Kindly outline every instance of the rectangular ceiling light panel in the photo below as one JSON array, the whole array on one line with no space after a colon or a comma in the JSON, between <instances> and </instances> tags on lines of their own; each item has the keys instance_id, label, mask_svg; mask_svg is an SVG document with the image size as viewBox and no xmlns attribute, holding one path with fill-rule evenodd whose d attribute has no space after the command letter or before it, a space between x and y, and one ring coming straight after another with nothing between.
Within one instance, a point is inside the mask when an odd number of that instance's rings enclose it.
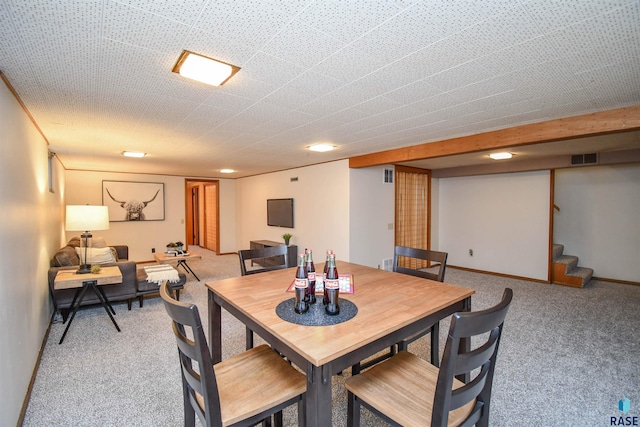
<instances>
[{"instance_id":1,"label":"rectangular ceiling light panel","mask_svg":"<svg viewBox=\"0 0 640 427\"><path fill-rule=\"evenodd\" d=\"M239 67L216 60L208 57L184 50L175 65L172 71L177 73L187 78L202 82L203 83L215 86L219 86L225 83L231 77L241 69Z\"/></svg>"}]
</instances>

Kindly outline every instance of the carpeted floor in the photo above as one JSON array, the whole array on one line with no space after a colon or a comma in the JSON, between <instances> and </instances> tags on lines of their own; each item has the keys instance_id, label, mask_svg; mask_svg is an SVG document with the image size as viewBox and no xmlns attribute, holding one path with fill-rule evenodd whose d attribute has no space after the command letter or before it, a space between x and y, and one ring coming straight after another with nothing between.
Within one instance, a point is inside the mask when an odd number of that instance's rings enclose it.
<instances>
[{"instance_id":1,"label":"carpeted floor","mask_svg":"<svg viewBox=\"0 0 640 427\"><path fill-rule=\"evenodd\" d=\"M505 324L494 383L490 422L492 426L609 426L611 417L623 415L617 408L618 400L626 397L631 400L631 411L625 415L640 415L635 406L640 400L640 335L640 287L593 281L584 290L509 279L448 268L444 281L476 289L472 308L479 309L495 304L500 298L505 287L513 287L515 296ZM122 330L118 333L101 307L84 309L78 313L63 344L57 345L65 326L57 318L52 324L25 418L24 426L179 426L183 424L181 386L175 342L160 297L146 298L142 309L135 301L132 311L127 311L126 304L115 304L116 318ZM189 251L201 253L204 259L188 263L203 281L198 283L190 274L180 300L196 302L204 319L207 314L207 295L204 282L240 275L237 255L216 256L208 251L192 247ZM223 358L244 349L244 326L226 312L223 316ZM343 383L347 375L333 378L333 426L346 426L346 394ZM410 350L428 359L428 336L411 345ZM382 426L387 425L364 411L361 425ZM285 412L285 425L296 425L295 407ZM448 327L448 320L441 324L441 352Z\"/></svg>"}]
</instances>

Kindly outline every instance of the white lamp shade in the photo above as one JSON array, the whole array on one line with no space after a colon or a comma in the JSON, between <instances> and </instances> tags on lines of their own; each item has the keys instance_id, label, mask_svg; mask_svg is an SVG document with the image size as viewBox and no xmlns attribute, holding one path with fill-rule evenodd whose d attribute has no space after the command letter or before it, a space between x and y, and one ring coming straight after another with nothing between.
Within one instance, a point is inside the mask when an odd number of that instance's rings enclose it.
<instances>
[{"instance_id":1,"label":"white lamp shade","mask_svg":"<svg viewBox=\"0 0 640 427\"><path fill-rule=\"evenodd\" d=\"M109 220L108 207L106 206L78 205L66 205L66 225L65 229L68 231L81 231L104 230L109 229Z\"/></svg>"}]
</instances>

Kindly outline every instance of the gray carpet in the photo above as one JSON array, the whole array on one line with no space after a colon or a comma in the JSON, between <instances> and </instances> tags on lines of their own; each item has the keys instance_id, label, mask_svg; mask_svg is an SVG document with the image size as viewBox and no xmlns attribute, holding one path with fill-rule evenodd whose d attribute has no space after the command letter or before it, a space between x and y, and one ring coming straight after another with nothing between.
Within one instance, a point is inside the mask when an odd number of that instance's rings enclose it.
<instances>
[{"instance_id":1,"label":"gray carpet","mask_svg":"<svg viewBox=\"0 0 640 427\"><path fill-rule=\"evenodd\" d=\"M640 401L639 337L640 315L640 287L595 281L580 289L515 280L457 270L449 268L444 281L476 289L472 308L479 309L496 304L506 286L514 288L514 300L506 321L495 377L491 413L491 426L610 426L610 417L623 415L617 409L617 401L625 396L631 400L631 416L640 414L634 406ZM160 297L146 298L142 309L136 303L130 312L124 304L115 304L116 318L122 330L118 333L101 307L84 309L78 313L63 344L57 345L64 328L57 318L50 331L25 418L24 426L182 426L182 397L176 347ZM240 275L238 260L236 255L216 256L198 248L189 249L202 254L204 259L189 263L203 281L198 283L190 274L180 300L196 302L204 320L207 314L207 294L203 282ZM223 318L223 358L244 349L244 326L225 312ZM344 377L335 376L333 387L334 399L333 426L346 426L346 393L343 386ZM409 349L427 359L429 337L412 344ZM364 411L361 425L380 426L387 425ZM285 425L296 425L295 407L285 412ZM448 325L446 321L441 324L441 352Z\"/></svg>"}]
</instances>

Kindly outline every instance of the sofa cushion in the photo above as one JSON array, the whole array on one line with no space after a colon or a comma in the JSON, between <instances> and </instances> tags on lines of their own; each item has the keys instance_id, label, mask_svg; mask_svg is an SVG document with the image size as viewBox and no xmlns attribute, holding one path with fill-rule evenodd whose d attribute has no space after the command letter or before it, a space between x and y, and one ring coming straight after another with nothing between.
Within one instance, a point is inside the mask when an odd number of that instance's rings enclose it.
<instances>
[{"instance_id":1,"label":"sofa cushion","mask_svg":"<svg viewBox=\"0 0 640 427\"><path fill-rule=\"evenodd\" d=\"M115 258L111 247L99 248L92 247L90 248L86 248L87 254L87 264L101 264L117 262ZM84 256L85 247L79 247L74 249L79 257Z\"/></svg>"},{"instance_id":2,"label":"sofa cushion","mask_svg":"<svg viewBox=\"0 0 640 427\"><path fill-rule=\"evenodd\" d=\"M53 266L56 267L75 266L79 265L79 258L74 248L69 246L65 246L56 252L53 257Z\"/></svg>"}]
</instances>

